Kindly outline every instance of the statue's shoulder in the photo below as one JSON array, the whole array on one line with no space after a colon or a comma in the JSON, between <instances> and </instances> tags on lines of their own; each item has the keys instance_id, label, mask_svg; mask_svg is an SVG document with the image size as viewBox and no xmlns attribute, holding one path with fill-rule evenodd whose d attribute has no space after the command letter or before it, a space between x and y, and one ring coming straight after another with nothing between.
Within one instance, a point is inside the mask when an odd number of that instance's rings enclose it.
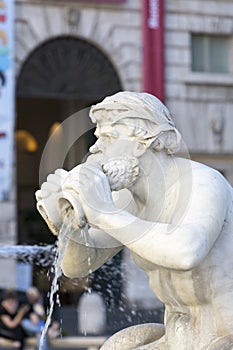
<instances>
[{"instance_id":1,"label":"statue's shoulder","mask_svg":"<svg viewBox=\"0 0 233 350\"><path fill-rule=\"evenodd\" d=\"M184 170L181 173L181 178L185 180L186 183L188 179L188 183L193 186L199 186L203 185L207 187L217 191L223 188L227 188L232 191L232 186L228 182L221 172L209 166L199 162L193 160L187 159L183 159L185 160L181 160L182 167L179 167Z\"/></svg>"},{"instance_id":2,"label":"statue's shoulder","mask_svg":"<svg viewBox=\"0 0 233 350\"><path fill-rule=\"evenodd\" d=\"M224 176L221 172L211 167L201 163L195 161L191 161L192 177L194 183L207 185L205 186L210 187L212 187L213 191L215 189L216 191L220 190L220 191L224 188L229 190L232 191L232 187Z\"/></svg>"},{"instance_id":3,"label":"statue's shoulder","mask_svg":"<svg viewBox=\"0 0 233 350\"><path fill-rule=\"evenodd\" d=\"M222 177L222 174L215 169L202 163L190 159L182 158L176 158L175 163L181 177L189 177L187 176L194 177L205 176L206 178L213 177Z\"/></svg>"},{"instance_id":4,"label":"statue's shoulder","mask_svg":"<svg viewBox=\"0 0 233 350\"><path fill-rule=\"evenodd\" d=\"M207 165L193 160L189 160L190 162L191 167L193 171L199 171L208 172L213 173L211 172L215 172L217 171L213 168Z\"/></svg>"}]
</instances>

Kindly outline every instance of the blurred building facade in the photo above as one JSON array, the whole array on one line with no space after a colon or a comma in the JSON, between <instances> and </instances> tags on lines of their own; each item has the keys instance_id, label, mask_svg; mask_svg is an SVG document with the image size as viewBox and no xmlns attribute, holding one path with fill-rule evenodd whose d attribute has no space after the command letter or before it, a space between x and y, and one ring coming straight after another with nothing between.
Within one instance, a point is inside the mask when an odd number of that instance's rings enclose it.
<instances>
[{"instance_id":1,"label":"blurred building facade","mask_svg":"<svg viewBox=\"0 0 233 350\"><path fill-rule=\"evenodd\" d=\"M165 87L166 102L174 117L178 128L181 132L187 145L192 158L199 160L221 171L233 185L233 160L232 156L233 140L231 135L233 106L233 65L232 61L233 33L232 23L233 1L165 1L166 6L165 19L165 54L166 58L165 73L166 82Z\"/></svg>"},{"instance_id":2,"label":"blurred building facade","mask_svg":"<svg viewBox=\"0 0 233 350\"><path fill-rule=\"evenodd\" d=\"M41 155L52 128L77 111L99 101L107 95L121 90L142 91L143 81L142 0L109 1L47 0L16 0L15 24L16 28L15 43L16 95L17 163L10 201L0 203L0 244L33 243L38 241L47 242L48 230L39 220L35 208L34 192L39 186L38 174ZM220 170L233 185L233 140L232 136L233 120L233 0L164 0L164 87L165 103L170 110L189 150L191 158L205 163ZM17 283L17 263L5 260L1 264L1 287L12 286ZM81 159L94 138L89 135L79 146L84 149L81 156L73 152L66 161L68 169Z\"/></svg>"}]
</instances>

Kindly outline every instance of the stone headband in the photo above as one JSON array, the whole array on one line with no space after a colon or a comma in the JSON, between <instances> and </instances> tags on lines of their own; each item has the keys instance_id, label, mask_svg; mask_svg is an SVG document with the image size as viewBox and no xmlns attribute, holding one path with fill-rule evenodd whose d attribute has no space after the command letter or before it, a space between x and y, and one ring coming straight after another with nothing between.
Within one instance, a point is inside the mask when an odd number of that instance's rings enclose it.
<instances>
[{"instance_id":1,"label":"stone headband","mask_svg":"<svg viewBox=\"0 0 233 350\"><path fill-rule=\"evenodd\" d=\"M98 116L94 115L95 111L108 110L120 110L118 117L114 116L114 120L110 120L113 122L116 122L126 117L124 113L128 112L127 118L138 118L147 120L158 125L164 123L168 123L175 128L175 125L168 110L164 104L158 99L154 96L150 94L146 93L142 93L130 92L126 91L117 93L115 95L106 97L103 101L91 107L90 116L93 122L99 122L102 118L100 113Z\"/></svg>"},{"instance_id":2,"label":"stone headband","mask_svg":"<svg viewBox=\"0 0 233 350\"><path fill-rule=\"evenodd\" d=\"M107 97L101 102L91 107L90 114L90 118L94 123L107 124L114 124L127 118L127 124L130 124L129 119L139 119L149 121L149 125L145 125L145 128L151 137L157 136L163 132L170 131L174 131L176 135L177 141L179 143L181 138L180 134L176 128L169 112L165 105L163 105L161 101L154 96L147 93L126 92L120 92L112 96ZM118 111L118 113L105 113L105 111Z\"/></svg>"}]
</instances>

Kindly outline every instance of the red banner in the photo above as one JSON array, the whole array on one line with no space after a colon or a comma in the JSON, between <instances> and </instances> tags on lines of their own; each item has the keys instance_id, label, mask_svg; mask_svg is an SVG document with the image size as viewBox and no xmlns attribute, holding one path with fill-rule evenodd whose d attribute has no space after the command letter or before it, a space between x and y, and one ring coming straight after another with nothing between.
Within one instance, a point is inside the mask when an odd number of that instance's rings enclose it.
<instances>
[{"instance_id":1,"label":"red banner","mask_svg":"<svg viewBox=\"0 0 233 350\"><path fill-rule=\"evenodd\" d=\"M143 0L143 91L153 94L161 100L164 101L164 40L163 36L164 32L163 25L163 0Z\"/></svg>"}]
</instances>

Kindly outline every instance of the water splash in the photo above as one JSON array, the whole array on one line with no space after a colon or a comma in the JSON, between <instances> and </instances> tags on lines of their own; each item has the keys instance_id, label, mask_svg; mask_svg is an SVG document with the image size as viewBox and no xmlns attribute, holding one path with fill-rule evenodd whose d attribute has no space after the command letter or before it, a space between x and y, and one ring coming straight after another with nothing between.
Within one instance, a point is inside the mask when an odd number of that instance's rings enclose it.
<instances>
[{"instance_id":1,"label":"water splash","mask_svg":"<svg viewBox=\"0 0 233 350\"><path fill-rule=\"evenodd\" d=\"M19 260L17 261L26 262L32 264L40 265L44 267L49 266L54 260L55 252L54 245L41 246L37 245L0 245L0 257L3 258L13 258Z\"/></svg>"}]
</instances>

